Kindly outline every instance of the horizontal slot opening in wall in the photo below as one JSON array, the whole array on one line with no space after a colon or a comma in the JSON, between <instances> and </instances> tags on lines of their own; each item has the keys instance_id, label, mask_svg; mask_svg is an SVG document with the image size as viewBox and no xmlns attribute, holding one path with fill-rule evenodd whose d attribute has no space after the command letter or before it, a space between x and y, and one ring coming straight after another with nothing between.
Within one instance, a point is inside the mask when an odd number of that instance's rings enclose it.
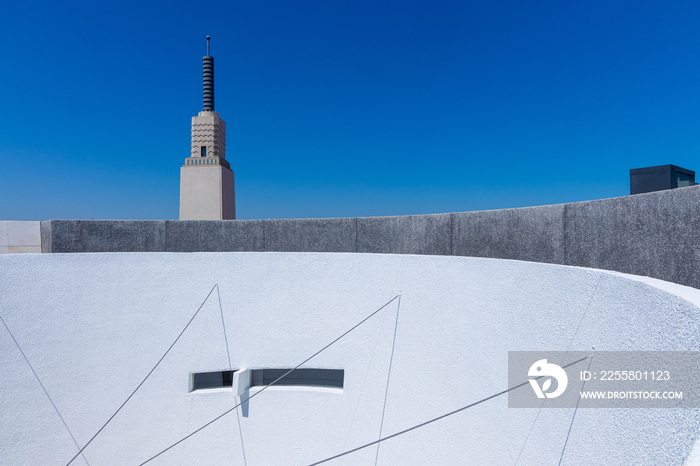
<instances>
[{"instance_id":1,"label":"horizontal slot opening in wall","mask_svg":"<svg viewBox=\"0 0 700 466\"><path fill-rule=\"evenodd\" d=\"M340 369L296 369L274 384L273 386L297 386L318 387L343 388L344 382L344 370ZM286 369L259 369L251 371L251 387L268 385L291 370L291 367Z\"/></svg>"},{"instance_id":2,"label":"horizontal slot opening in wall","mask_svg":"<svg viewBox=\"0 0 700 466\"><path fill-rule=\"evenodd\" d=\"M232 387L234 370L229 370L227 371L220 371L196 373L191 374L191 378L190 391L223 388Z\"/></svg>"}]
</instances>

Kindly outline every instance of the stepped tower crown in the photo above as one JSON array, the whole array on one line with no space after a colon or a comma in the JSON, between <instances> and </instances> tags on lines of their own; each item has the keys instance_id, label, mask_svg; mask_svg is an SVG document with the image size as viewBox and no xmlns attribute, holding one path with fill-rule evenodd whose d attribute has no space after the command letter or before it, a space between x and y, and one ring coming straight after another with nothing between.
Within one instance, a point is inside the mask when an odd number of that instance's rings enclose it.
<instances>
[{"instance_id":1,"label":"stepped tower crown","mask_svg":"<svg viewBox=\"0 0 700 466\"><path fill-rule=\"evenodd\" d=\"M196 116L192 117L191 134L191 152L181 169L180 206L180 220L235 219L235 201L234 174L226 157L226 123L214 109L214 60L210 52L210 36L207 36L207 54L203 58L203 110Z\"/></svg>"}]
</instances>

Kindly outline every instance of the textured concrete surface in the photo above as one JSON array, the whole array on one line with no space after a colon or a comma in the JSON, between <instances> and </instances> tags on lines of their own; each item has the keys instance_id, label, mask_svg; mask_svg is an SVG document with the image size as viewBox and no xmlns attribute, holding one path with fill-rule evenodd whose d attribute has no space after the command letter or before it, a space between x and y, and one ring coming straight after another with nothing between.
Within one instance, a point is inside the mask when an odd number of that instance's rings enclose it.
<instances>
[{"instance_id":1,"label":"textured concrete surface","mask_svg":"<svg viewBox=\"0 0 700 466\"><path fill-rule=\"evenodd\" d=\"M564 264L600 268L653 277L700 288L700 191L695 187L690 187L604 200L566 204L565 217L566 252Z\"/></svg>"},{"instance_id":2,"label":"textured concrete surface","mask_svg":"<svg viewBox=\"0 0 700 466\"><path fill-rule=\"evenodd\" d=\"M435 214L431 215L357 218L357 252L418 254L441 255L449 255L451 248L451 214Z\"/></svg>"},{"instance_id":3,"label":"textured concrete surface","mask_svg":"<svg viewBox=\"0 0 700 466\"><path fill-rule=\"evenodd\" d=\"M166 221L163 250L171 252L194 252L198 251L207 252L232 251L264 251L264 222L259 220L242 220L238 221Z\"/></svg>"},{"instance_id":4,"label":"textured concrete surface","mask_svg":"<svg viewBox=\"0 0 700 466\"><path fill-rule=\"evenodd\" d=\"M356 252L357 232L355 218L331 218L329 219L315 219L269 220L265 221L265 250L270 251L293 252Z\"/></svg>"},{"instance_id":5,"label":"textured concrete surface","mask_svg":"<svg viewBox=\"0 0 700 466\"><path fill-rule=\"evenodd\" d=\"M100 220L54 220L42 222L42 241L49 239L50 252L153 252L165 250L165 221L122 221Z\"/></svg>"},{"instance_id":6,"label":"textured concrete surface","mask_svg":"<svg viewBox=\"0 0 700 466\"><path fill-rule=\"evenodd\" d=\"M599 268L652 277L700 288L700 185L632 196L567 204L500 210L412 216L328 219L262 220L229 223L225 221L196 223L159 222L60 220L42 222L42 248L44 252L169 251L261 251L360 252L471 256L511 259Z\"/></svg>"},{"instance_id":7,"label":"textured concrete surface","mask_svg":"<svg viewBox=\"0 0 700 466\"><path fill-rule=\"evenodd\" d=\"M189 393L191 372L295 367L398 295L402 295L304 365L308 368L343 369L345 374L343 390L297 387L272 387L249 400L249 411L231 412L148 465L197 464L306 465L378 439L381 422L386 436L500 392L508 386L508 350L700 351L700 290L597 270L528 262L464 257L377 254L261 253L177 253L47 254L0 256L0 317L0 361L4 383L0 385L0 463L10 465L65 465L75 454L88 441L140 383L181 333L174 346L125 406L85 450L85 460L93 465L135 465L143 462L231 408L240 400L231 388ZM378 465L550 465L559 463L567 465L680 465L689 454L700 431L699 409L579 409L572 424L574 409L511 409L503 395L380 444ZM375 464L377 448L368 448L343 457L342 465ZM49 401L22 352L53 401ZM384 405L390 363L390 385ZM73 465L87 464L81 457Z\"/></svg>"},{"instance_id":8,"label":"textured concrete surface","mask_svg":"<svg viewBox=\"0 0 700 466\"><path fill-rule=\"evenodd\" d=\"M466 212L453 214L452 254L462 256L502 258L551 263L564 263L565 257L564 228L564 204L547 206L489 211Z\"/></svg>"}]
</instances>

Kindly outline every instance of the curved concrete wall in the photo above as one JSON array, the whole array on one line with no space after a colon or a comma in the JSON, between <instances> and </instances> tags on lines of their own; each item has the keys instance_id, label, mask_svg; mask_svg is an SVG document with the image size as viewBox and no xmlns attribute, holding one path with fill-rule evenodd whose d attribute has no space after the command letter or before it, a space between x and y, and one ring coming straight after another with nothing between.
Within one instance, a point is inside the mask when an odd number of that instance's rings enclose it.
<instances>
[{"instance_id":1,"label":"curved concrete wall","mask_svg":"<svg viewBox=\"0 0 700 466\"><path fill-rule=\"evenodd\" d=\"M139 464L234 405L236 398L230 389L188 393L188 373L243 368L294 367L400 293L401 302L394 302L308 363L307 367L345 369L345 389L271 388L250 401L247 414L232 412L150 464L244 464L252 465L307 464L377 439L383 415L385 436L506 389L508 350L700 350L700 291L666 282L588 269L517 261L459 257L366 254L267 253L117 254L6 255L0 257L0 315L33 367L78 444L83 445L126 398L176 338L215 284L219 284L221 309L216 290L158 368L110 424L84 452L89 464ZM381 444L377 464L557 464L567 437L573 409L509 409L503 396ZM687 457L700 429L698 410L689 409L578 409L563 457L563 464L680 464ZM0 455L6 464L65 464L78 450L6 329L0 326L0 367L4 368L0 398ZM328 464L373 464L377 449L369 448ZM398 310L399 314L386 410L382 408Z\"/></svg>"},{"instance_id":2,"label":"curved concrete wall","mask_svg":"<svg viewBox=\"0 0 700 466\"><path fill-rule=\"evenodd\" d=\"M42 222L42 251L58 253L73 252L251 251L362 252L469 256L512 259L599 268L652 277L700 288L700 186L696 186L632 196L584 202L525 208L413 216L321 219L210 221L111 221L55 220Z\"/></svg>"}]
</instances>

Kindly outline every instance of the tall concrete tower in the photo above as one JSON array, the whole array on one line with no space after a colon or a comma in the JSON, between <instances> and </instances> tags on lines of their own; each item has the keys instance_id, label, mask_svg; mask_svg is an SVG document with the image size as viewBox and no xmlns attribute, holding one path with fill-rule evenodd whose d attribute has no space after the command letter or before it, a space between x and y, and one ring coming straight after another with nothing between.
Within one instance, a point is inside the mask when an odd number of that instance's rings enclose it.
<instances>
[{"instance_id":1,"label":"tall concrete tower","mask_svg":"<svg viewBox=\"0 0 700 466\"><path fill-rule=\"evenodd\" d=\"M180 201L179 220L210 220L235 219L235 200L234 173L225 157L226 143L226 123L214 109L214 59L210 54L210 36L207 36L207 54L203 59L203 109L197 116L192 117L191 136L191 153L181 168Z\"/></svg>"}]
</instances>

